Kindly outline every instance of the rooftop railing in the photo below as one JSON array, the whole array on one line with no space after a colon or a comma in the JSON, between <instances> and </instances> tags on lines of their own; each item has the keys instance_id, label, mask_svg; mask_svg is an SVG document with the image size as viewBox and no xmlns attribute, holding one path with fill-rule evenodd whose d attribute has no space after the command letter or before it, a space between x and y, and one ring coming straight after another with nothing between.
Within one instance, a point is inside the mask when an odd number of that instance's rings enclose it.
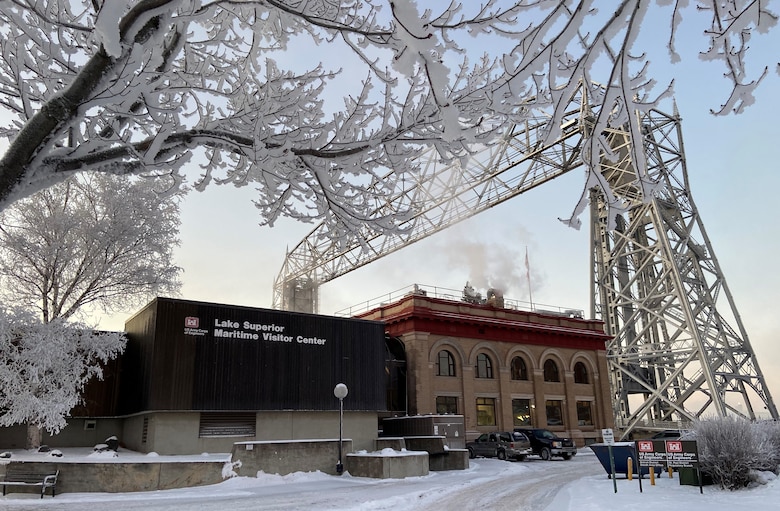
<instances>
[{"instance_id":1,"label":"rooftop railing","mask_svg":"<svg viewBox=\"0 0 780 511\"><path fill-rule=\"evenodd\" d=\"M492 305L496 302L491 302L490 294L492 290L488 289L488 295L484 296L467 288L460 291L436 286L413 284L405 287L356 304L333 313L337 316L350 317L396 302L409 295L417 295L446 300L476 304ZM578 318L584 318L584 311L580 309L545 304L535 303L502 297L503 303L503 308L507 309L532 312Z\"/></svg>"}]
</instances>

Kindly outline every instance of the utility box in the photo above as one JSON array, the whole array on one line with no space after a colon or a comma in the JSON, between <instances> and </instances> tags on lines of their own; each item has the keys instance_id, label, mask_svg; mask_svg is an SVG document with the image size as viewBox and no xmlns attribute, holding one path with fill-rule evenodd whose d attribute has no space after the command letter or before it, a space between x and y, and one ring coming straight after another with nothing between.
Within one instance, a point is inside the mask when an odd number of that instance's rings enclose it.
<instances>
[{"instance_id":1,"label":"utility box","mask_svg":"<svg viewBox=\"0 0 780 511\"><path fill-rule=\"evenodd\" d=\"M383 429L381 437L424 437L439 436L444 437L444 443L448 449L465 449L465 424L463 415L421 415L417 416L410 416L387 418L383 419Z\"/></svg>"},{"instance_id":2,"label":"utility box","mask_svg":"<svg viewBox=\"0 0 780 511\"><path fill-rule=\"evenodd\" d=\"M701 483L700 485L699 477L700 471L694 468L682 467L677 469L680 485L703 486L712 485L713 481L711 475L707 473L701 473Z\"/></svg>"}]
</instances>

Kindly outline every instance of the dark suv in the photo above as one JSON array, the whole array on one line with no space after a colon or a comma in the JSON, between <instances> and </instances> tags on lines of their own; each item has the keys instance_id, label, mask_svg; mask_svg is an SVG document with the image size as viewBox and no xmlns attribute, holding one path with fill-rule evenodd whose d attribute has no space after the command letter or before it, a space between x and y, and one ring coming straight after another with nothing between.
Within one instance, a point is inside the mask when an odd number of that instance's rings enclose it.
<instances>
[{"instance_id":1,"label":"dark suv","mask_svg":"<svg viewBox=\"0 0 780 511\"><path fill-rule=\"evenodd\" d=\"M679 430L664 430L653 435L650 439L657 440L679 440L682 436L682 432Z\"/></svg>"},{"instance_id":2,"label":"dark suv","mask_svg":"<svg viewBox=\"0 0 780 511\"><path fill-rule=\"evenodd\" d=\"M540 456L544 460L548 460L552 457L561 457L565 460L569 460L576 455L577 451L576 447L571 439L558 437L552 432L546 429L540 428L515 428L514 431L523 433L529 438L533 454Z\"/></svg>"},{"instance_id":3,"label":"dark suv","mask_svg":"<svg viewBox=\"0 0 780 511\"><path fill-rule=\"evenodd\" d=\"M483 434L473 441L465 443L471 459L477 456L490 457L496 457L502 460L513 459L520 461L524 460L527 455L531 454L531 445L529 440L524 433L516 432L495 432Z\"/></svg>"}]
</instances>

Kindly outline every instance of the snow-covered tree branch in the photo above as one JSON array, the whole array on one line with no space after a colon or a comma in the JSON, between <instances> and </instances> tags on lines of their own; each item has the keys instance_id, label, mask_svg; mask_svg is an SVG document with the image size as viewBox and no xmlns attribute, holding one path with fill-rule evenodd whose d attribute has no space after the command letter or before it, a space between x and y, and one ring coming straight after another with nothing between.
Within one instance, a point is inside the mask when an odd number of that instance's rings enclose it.
<instances>
[{"instance_id":1,"label":"snow-covered tree branch","mask_svg":"<svg viewBox=\"0 0 780 511\"><path fill-rule=\"evenodd\" d=\"M166 175L178 181L195 167L199 189L214 181L257 187L256 205L264 222L271 223L281 215L304 219L323 218L346 231L369 221L379 229L395 229L398 219L382 217L376 213L405 173L415 172L415 158L425 146L435 145L442 158L467 158L473 146L494 142L509 123L522 121L532 108L549 109L553 128L581 80L605 106L598 111L589 158L596 166L605 145L597 141L602 127L629 122L631 112L650 108L671 92L671 84L656 86L644 49L636 43L643 30L651 30L675 61L683 13L707 13L710 21L698 26L704 58L721 62L733 92L714 112L738 112L753 101L752 93L767 71L753 77L744 68L751 35L774 27L777 19L762 0L699 0L694 7L687 1L651 0L496 0L428 6L413 0L103 0L0 0L0 109L0 132L10 143L0 161L0 208L83 169L118 174ZM665 34L646 23L649 12L665 19ZM380 178L392 170L394 178Z\"/></svg>"}]
</instances>

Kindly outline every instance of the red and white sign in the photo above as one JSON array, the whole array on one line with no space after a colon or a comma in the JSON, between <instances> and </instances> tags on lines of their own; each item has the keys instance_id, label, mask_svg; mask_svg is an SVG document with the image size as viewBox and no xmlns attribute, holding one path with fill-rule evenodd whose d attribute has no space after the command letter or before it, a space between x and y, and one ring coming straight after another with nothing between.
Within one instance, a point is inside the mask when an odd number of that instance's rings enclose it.
<instances>
[{"instance_id":1,"label":"red and white sign","mask_svg":"<svg viewBox=\"0 0 780 511\"><path fill-rule=\"evenodd\" d=\"M637 443L637 447L640 452L654 452L653 443L650 439L650 441L638 441Z\"/></svg>"},{"instance_id":2,"label":"red and white sign","mask_svg":"<svg viewBox=\"0 0 780 511\"><path fill-rule=\"evenodd\" d=\"M682 442L680 441L666 441L666 451L669 453L678 453L683 452Z\"/></svg>"},{"instance_id":3,"label":"red and white sign","mask_svg":"<svg viewBox=\"0 0 780 511\"><path fill-rule=\"evenodd\" d=\"M186 317L185 320L185 327L190 328L199 328L199 318L197 317Z\"/></svg>"}]
</instances>

